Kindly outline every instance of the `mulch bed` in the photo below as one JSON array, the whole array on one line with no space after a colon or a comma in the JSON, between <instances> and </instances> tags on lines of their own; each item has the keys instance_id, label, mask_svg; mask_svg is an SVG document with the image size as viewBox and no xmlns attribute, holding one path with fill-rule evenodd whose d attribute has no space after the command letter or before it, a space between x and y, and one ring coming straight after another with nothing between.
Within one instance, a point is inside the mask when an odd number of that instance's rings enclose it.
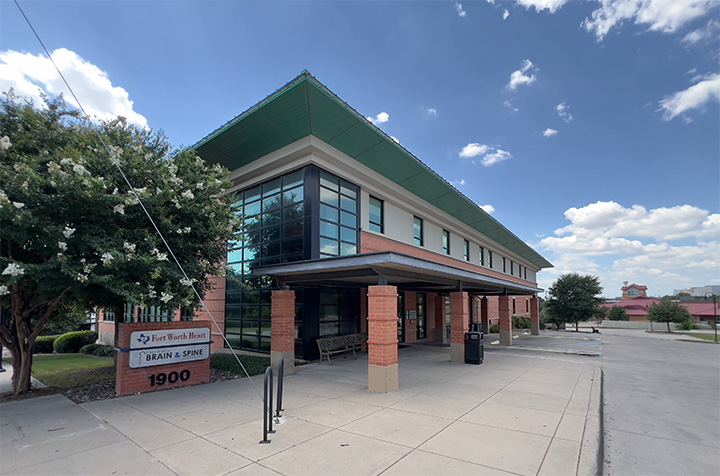
<instances>
[{"instance_id":1,"label":"mulch bed","mask_svg":"<svg viewBox=\"0 0 720 476\"><path fill-rule=\"evenodd\" d=\"M77 404L94 401L115 398L115 381L109 381L100 383L66 389L54 388L33 388L29 393L14 396L11 392L0 395L0 403L4 403L60 393ZM240 378L240 376L229 372L215 369L210 369L210 382L229 380Z\"/></svg>"}]
</instances>

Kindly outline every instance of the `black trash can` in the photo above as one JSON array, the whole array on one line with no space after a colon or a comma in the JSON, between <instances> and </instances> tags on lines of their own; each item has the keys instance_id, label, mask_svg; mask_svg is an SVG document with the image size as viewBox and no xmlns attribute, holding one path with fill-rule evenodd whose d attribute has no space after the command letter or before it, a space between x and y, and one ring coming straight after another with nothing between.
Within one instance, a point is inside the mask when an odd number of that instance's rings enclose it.
<instances>
[{"instance_id":1,"label":"black trash can","mask_svg":"<svg viewBox=\"0 0 720 476\"><path fill-rule=\"evenodd\" d=\"M465 363L472 364L481 364L484 359L484 347L482 343L483 335L481 332L467 332L465 335Z\"/></svg>"}]
</instances>

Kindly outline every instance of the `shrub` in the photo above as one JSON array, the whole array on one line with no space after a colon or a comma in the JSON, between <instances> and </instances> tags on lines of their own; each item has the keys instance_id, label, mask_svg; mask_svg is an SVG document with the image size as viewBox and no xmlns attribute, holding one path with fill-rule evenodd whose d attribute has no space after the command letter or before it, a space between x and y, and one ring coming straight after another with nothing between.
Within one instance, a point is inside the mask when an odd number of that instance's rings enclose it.
<instances>
[{"instance_id":1,"label":"shrub","mask_svg":"<svg viewBox=\"0 0 720 476\"><path fill-rule=\"evenodd\" d=\"M526 317L523 317L513 316L512 320L513 328L520 329L529 329L531 326L531 322L530 318Z\"/></svg>"},{"instance_id":2,"label":"shrub","mask_svg":"<svg viewBox=\"0 0 720 476\"><path fill-rule=\"evenodd\" d=\"M87 344L80 348L79 352L83 354L92 355L94 354L95 350L99 347L103 345L104 344L92 343L91 344Z\"/></svg>"},{"instance_id":3,"label":"shrub","mask_svg":"<svg viewBox=\"0 0 720 476\"><path fill-rule=\"evenodd\" d=\"M499 324L495 324L491 326L489 330L489 333L498 333L500 332L500 328Z\"/></svg>"},{"instance_id":4,"label":"shrub","mask_svg":"<svg viewBox=\"0 0 720 476\"><path fill-rule=\"evenodd\" d=\"M629 315L625 309L619 306L613 306L609 312L609 320L618 321L629 321Z\"/></svg>"},{"instance_id":5,"label":"shrub","mask_svg":"<svg viewBox=\"0 0 720 476\"><path fill-rule=\"evenodd\" d=\"M101 357L113 357L115 351L113 346L109 345L99 345L95 350L93 354L96 356Z\"/></svg>"},{"instance_id":6,"label":"shrub","mask_svg":"<svg viewBox=\"0 0 720 476\"><path fill-rule=\"evenodd\" d=\"M211 368L230 372L245 377L245 373L237 362L235 356L231 354L221 353L215 353L211 355ZM250 375L262 375L270 364L270 360L268 357L244 355L238 355L240 360Z\"/></svg>"},{"instance_id":7,"label":"shrub","mask_svg":"<svg viewBox=\"0 0 720 476\"><path fill-rule=\"evenodd\" d=\"M676 325L677 329L682 330L691 330L698 329L699 327L696 323L691 320L686 320Z\"/></svg>"},{"instance_id":8,"label":"shrub","mask_svg":"<svg viewBox=\"0 0 720 476\"><path fill-rule=\"evenodd\" d=\"M60 336L54 335L52 336L40 336L36 339L35 344L33 348L33 354L49 354L53 353L54 349L54 341Z\"/></svg>"},{"instance_id":9,"label":"shrub","mask_svg":"<svg viewBox=\"0 0 720 476\"><path fill-rule=\"evenodd\" d=\"M57 353L78 353L84 345L95 343L99 335L93 331L77 331L64 334L57 338L54 343L54 351Z\"/></svg>"}]
</instances>

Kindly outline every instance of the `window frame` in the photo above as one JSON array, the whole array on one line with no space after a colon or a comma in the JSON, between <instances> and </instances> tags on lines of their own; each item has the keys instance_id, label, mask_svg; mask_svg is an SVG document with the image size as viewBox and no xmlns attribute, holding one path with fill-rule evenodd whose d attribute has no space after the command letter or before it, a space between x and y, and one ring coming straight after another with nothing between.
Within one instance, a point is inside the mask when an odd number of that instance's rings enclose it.
<instances>
[{"instance_id":1,"label":"window frame","mask_svg":"<svg viewBox=\"0 0 720 476\"><path fill-rule=\"evenodd\" d=\"M442 232L442 249L444 254L449 255L450 255L451 250L450 249L450 232L447 230L443 229Z\"/></svg>"},{"instance_id":2,"label":"window frame","mask_svg":"<svg viewBox=\"0 0 720 476\"><path fill-rule=\"evenodd\" d=\"M470 245L469 240L465 239L464 242L464 247L463 251L464 253L464 257L465 261L470 261Z\"/></svg>"},{"instance_id":3,"label":"window frame","mask_svg":"<svg viewBox=\"0 0 720 476\"><path fill-rule=\"evenodd\" d=\"M424 246L424 223L422 218L414 216L413 225L413 243L418 246ZM419 237L416 232L419 230Z\"/></svg>"},{"instance_id":4,"label":"window frame","mask_svg":"<svg viewBox=\"0 0 720 476\"><path fill-rule=\"evenodd\" d=\"M369 225L369 230L384 234L384 201L371 195L369 197L368 213ZM373 200L377 201L379 204L379 213L380 223L374 222L372 218L373 214L372 213L374 205ZM376 227L377 229L373 228Z\"/></svg>"}]
</instances>

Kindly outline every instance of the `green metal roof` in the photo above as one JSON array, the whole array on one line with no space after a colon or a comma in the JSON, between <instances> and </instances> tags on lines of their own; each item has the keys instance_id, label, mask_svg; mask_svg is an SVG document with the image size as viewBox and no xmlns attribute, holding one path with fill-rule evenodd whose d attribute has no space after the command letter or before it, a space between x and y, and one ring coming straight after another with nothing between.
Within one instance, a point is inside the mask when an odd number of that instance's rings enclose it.
<instances>
[{"instance_id":1,"label":"green metal roof","mask_svg":"<svg viewBox=\"0 0 720 476\"><path fill-rule=\"evenodd\" d=\"M309 135L317 137L431 204L462 221L491 239L540 268L552 268L552 264L400 145L372 124L318 81L307 71L303 71L299 76L254 106L228 122L194 145L198 154L210 163L219 163L231 170L237 169L261 157Z\"/></svg>"}]
</instances>

